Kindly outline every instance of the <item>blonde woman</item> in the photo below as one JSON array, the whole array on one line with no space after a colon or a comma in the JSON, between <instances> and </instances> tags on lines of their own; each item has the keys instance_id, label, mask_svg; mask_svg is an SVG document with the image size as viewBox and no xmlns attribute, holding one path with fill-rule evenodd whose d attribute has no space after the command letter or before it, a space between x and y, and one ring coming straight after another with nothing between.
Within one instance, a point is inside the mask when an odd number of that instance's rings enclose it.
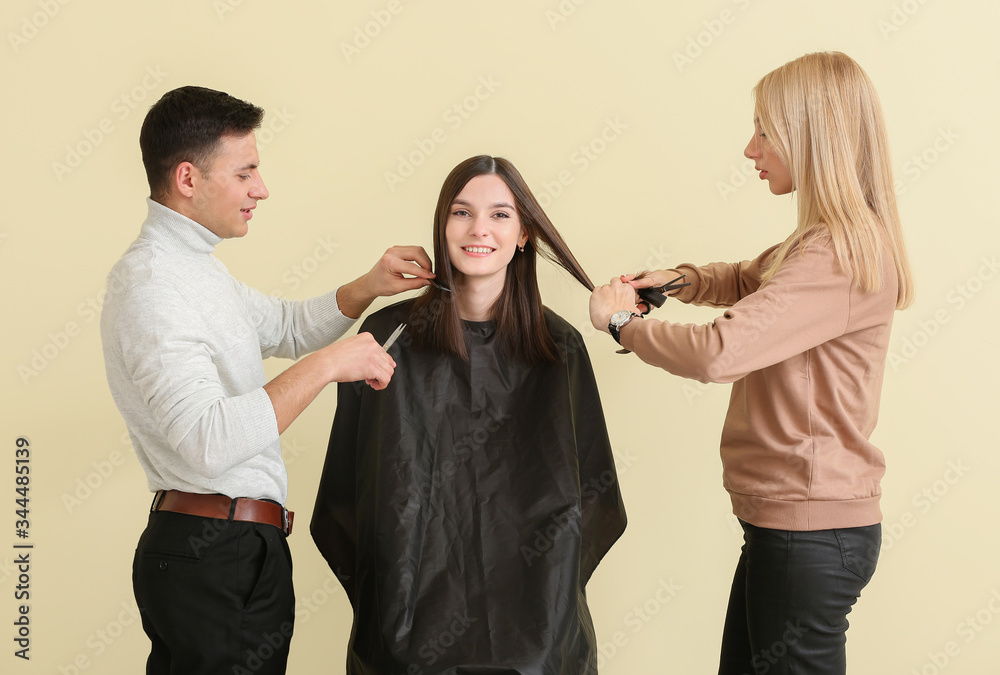
<instances>
[{"instance_id":1,"label":"blonde woman","mask_svg":"<svg viewBox=\"0 0 1000 675\"><path fill-rule=\"evenodd\" d=\"M733 264L685 265L636 278L628 274L593 292L590 308L593 326L608 332L647 363L701 382L734 383L721 440L724 482L744 531L744 543L734 579L722 643L720 675L752 673L845 673L847 616L874 572L881 543L880 481L885 467L883 455L869 440L876 423L893 313L912 302L913 287L896 206L885 127L876 92L864 71L844 53L806 54L766 75L755 87L755 133L744 151L774 194L796 193L799 221L789 237L752 260ZM662 285L682 274L691 285L673 293L681 302L727 308L720 318L706 325L683 325L651 319L640 320L636 289Z\"/></svg>"}]
</instances>

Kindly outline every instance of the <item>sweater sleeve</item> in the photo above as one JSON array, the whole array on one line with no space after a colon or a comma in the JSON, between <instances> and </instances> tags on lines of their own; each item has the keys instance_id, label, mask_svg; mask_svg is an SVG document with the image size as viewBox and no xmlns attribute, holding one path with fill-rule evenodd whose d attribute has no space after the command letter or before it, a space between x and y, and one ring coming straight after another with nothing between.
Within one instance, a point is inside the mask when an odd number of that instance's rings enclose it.
<instances>
[{"instance_id":1,"label":"sweater sleeve","mask_svg":"<svg viewBox=\"0 0 1000 675\"><path fill-rule=\"evenodd\" d=\"M711 263L700 267L686 263L678 266L677 270L687 275L684 281L692 283L690 287L683 288L672 297L686 303L719 307L731 307L743 298L756 291L760 286L761 270L764 262L778 246L776 245L768 249L755 259L734 263Z\"/></svg>"},{"instance_id":2,"label":"sweater sleeve","mask_svg":"<svg viewBox=\"0 0 1000 675\"><path fill-rule=\"evenodd\" d=\"M262 358L274 356L296 359L306 354L326 346L343 336L357 320L345 316L340 310L336 298L337 290L304 301L288 300L267 295L232 279L237 294L242 300L259 336Z\"/></svg>"},{"instance_id":3,"label":"sweater sleeve","mask_svg":"<svg viewBox=\"0 0 1000 675\"><path fill-rule=\"evenodd\" d=\"M790 254L774 276L755 290L738 299L723 315L711 323L702 325L680 324L649 319L631 322L622 332L622 344L649 364L658 366L674 374L704 382L731 383L752 372L785 360L843 334L848 326L852 280L840 267L829 240L813 242ZM721 272L715 267L711 278L723 277L726 283L715 286L725 290L708 294L700 286L694 298L708 298L715 301L731 298L741 285L736 281L743 276L732 266L729 271ZM758 267L763 255L746 268L746 274L752 274L753 266Z\"/></svg>"},{"instance_id":4,"label":"sweater sleeve","mask_svg":"<svg viewBox=\"0 0 1000 675\"><path fill-rule=\"evenodd\" d=\"M117 327L112 331L117 338L125 372L151 416L160 436L197 473L209 479L216 479L233 467L256 456L278 441L278 431L273 408L265 391L258 387L242 395L227 396L210 347L203 338L206 330L199 314L172 285L149 281L131 288L116 317Z\"/></svg>"}]
</instances>

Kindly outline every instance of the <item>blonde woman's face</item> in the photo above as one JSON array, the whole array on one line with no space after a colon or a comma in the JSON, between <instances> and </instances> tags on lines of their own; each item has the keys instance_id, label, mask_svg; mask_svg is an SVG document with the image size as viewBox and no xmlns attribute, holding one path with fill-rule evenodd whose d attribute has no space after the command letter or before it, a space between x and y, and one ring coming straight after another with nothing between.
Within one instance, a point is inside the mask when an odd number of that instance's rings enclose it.
<instances>
[{"instance_id":1,"label":"blonde woman's face","mask_svg":"<svg viewBox=\"0 0 1000 675\"><path fill-rule=\"evenodd\" d=\"M766 137L759 125L756 121L754 134L744 151L745 156L754 161L756 170L760 171L760 179L768 181L770 191L775 195L788 194L794 189L790 172L775 152L771 143Z\"/></svg>"}]
</instances>

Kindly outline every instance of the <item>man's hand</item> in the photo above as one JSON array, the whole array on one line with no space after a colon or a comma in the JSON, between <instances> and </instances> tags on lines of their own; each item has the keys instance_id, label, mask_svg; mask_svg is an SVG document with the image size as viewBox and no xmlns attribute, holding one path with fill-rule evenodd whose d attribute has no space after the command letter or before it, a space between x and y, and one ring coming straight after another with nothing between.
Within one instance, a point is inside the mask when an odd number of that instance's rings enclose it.
<instances>
[{"instance_id":1,"label":"man's hand","mask_svg":"<svg viewBox=\"0 0 1000 675\"><path fill-rule=\"evenodd\" d=\"M623 282L622 278L617 277L611 279L609 284L596 288L590 297L590 315L593 326L597 329L609 333L608 325L611 315L620 310L626 310L638 313L636 304L638 299L635 289L627 283Z\"/></svg>"},{"instance_id":2,"label":"man's hand","mask_svg":"<svg viewBox=\"0 0 1000 675\"><path fill-rule=\"evenodd\" d=\"M377 297L395 295L399 293L424 287L430 284L429 280L435 277L431 270L432 264L425 250L418 246L394 246L386 251L376 264L369 272L339 289L337 295L338 306L344 315L351 318L358 318Z\"/></svg>"},{"instance_id":3,"label":"man's hand","mask_svg":"<svg viewBox=\"0 0 1000 675\"><path fill-rule=\"evenodd\" d=\"M362 333L339 341L304 357L265 385L264 389L270 399L275 413L279 434L284 432L287 428L330 382L350 382L364 380L375 389L384 389L390 381L396 364L369 333Z\"/></svg>"},{"instance_id":4,"label":"man's hand","mask_svg":"<svg viewBox=\"0 0 1000 675\"><path fill-rule=\"evenodd\" d=\"M395 362L387 352L378 344L370 333L360 333L354 336L340 340L318 351L327 364L330 382L353 382L363 380L375 389L380 390L385 388L389 382L396 366Z\"/></svg>"}]
</instances>

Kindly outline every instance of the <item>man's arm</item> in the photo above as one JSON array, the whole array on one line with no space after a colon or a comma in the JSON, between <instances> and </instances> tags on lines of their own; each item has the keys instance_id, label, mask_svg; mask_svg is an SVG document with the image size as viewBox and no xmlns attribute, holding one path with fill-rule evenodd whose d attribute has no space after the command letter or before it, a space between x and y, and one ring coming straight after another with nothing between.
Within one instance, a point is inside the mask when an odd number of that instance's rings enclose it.
<instances>
[{"instance_id":1,"label":"man's arm","mask_svg":"<svg viewBox=\"0 0 1000 675\"><path fill-rule=\"evenodd\" d=\"M370 333L361 334L341 340L304 357L263 386L274 409L279 434L283 433L330 382L350 382L364 380L376 390L384 389L391 377L396 364L374 339Z\"/></svg>"},{"instance_id":2,"label":"man's arm","mask_svg":"<svg viewBox=\"0 0 1000 675\"><path fill-rule=\"evenodd\" d=\"M341 340L304 357L264 386L274 409L279 434L283 433L330 382L350 382L364 380L376 390L384 389L391 377L395 363L369 333L363 333L353 337ZM432 264L424 249L418 246L394 246L386 251L373 268L363 276L339 288L336 295L337 305L344 316L357 319L377 297L393 295L426 286L435 275L431 272Z\"/></svg>"},{"instance_id":3,"label":"man's arm","mask_svg":"<svg viewBox=\"0 0 1000 675\"><path fill-rule=\"evenodd\" d=\"M377 297L393 295L429 285L429 280L436 276L431 272L432 264L425 250L418 246L394 246L386 251L373 268L366 274L338 289L336 299L341 312L347 317L357 319Z\"/></svg>"}]
</instances>

